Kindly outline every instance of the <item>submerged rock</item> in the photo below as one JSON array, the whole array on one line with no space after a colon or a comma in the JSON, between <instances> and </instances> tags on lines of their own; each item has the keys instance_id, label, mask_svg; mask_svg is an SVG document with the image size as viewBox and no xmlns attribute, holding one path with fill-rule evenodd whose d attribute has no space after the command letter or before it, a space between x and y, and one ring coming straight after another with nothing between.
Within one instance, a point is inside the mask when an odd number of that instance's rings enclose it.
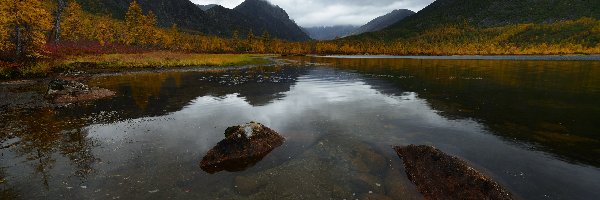
<instances>
[{"instance_id":1,"label":"submerged rock","mask_svg":"<svg viewBox=\"0 0 600 200\"><path fill-rule=\"evenodd\" d=\"M252 166L258 162L274 149L282 145L285 139L276 132L260 123L250 122L251 123L227 128L225 132L225 139L221 141L206 154L200 164L202 169L209 173L214 173L225 170L228 171L241 171Z\"/></svg>"},{"instance_id":2,"label":"submerged rock","mask_svg":"<svg viewBox=\"0 0 600 200\"><path fill-rule=\"evenodd\" d=\"M511 193L504 189L496 182L470 167L463 161L456 157L450 156L433 147L421 145L422 146L410 145L405 147L394 147L397 153L403 160L408 175L410 180L415 183L419 191L424 195L425 199L512 199Z\"/></svg>"},{"instance_id":3,"label":"submerged rock","mask_svg":"<svg viewBox=\"0 0 600 200\"><path fill-rule=\"evenodd\" d=\"M48 89L47 94L52 99L54 103L60 104L94 100L112 96L116 93L107 89L99 88L92 88L80 82L73 80L56 79L51 81L48 85Z\"/></svg>"},{"instance_id":4,"label":"submerged rock","mask_svg":"<svg viewBox=\"0 0 600 200\"><path fill-rule=\"evenodd\" d=\"M301 150L298 154L294 153L290 158L286 156L282 163L266 169L251 173L239 174L235 181L235 193L218 197L222 199L275 199L289 200L302 199L362 199L385 199L392 196L384 191L388 186L392 186L389 190L400 190L393 185L386 185L384 181L387 177L385 171L391 170L391 163L386 162L391 159L378 151L372 146L351 135L337 133L333 131L320 137ZM383 167L377 166L372 169L366 169L368 161L356 162L358 158L367 160L367 157L376 154L382 155L384 162ZM420 195L414 187L411 191L401 189L399 199L416 199L404 197ZM394 181L405 181L403 185L414 186L409 180L405 178ZM293 137L288 138L290 145L296 145ZM395 165L402 165L396 161ZM380 168L382 171L373 171Z\"/></svg>"}]
</instances>

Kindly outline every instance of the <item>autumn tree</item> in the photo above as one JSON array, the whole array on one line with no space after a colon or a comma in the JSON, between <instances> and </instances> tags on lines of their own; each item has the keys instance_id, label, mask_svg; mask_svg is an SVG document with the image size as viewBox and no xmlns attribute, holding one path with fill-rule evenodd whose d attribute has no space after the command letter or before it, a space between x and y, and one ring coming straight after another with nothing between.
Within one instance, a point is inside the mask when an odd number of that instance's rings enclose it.
<instances>
[{"instance_id":1,"label":"autumn tree","mask_svg":"<svg viewBox=\"0 0 600 200\"><path fill-rule=\"evenodd\" d=\"M157 45L159 43L157 18L155 14L151 11L149 11L148 15L143 17L143 20L141 25L142 27L142 43L145 44Z\"/></svg>"},{"instance_id":2,"label":"autumn tree","mask_svg":"<svg viewBox=\"0 0 600 200\"><path fill-rule=\"evenodd\" d=\"M103 17L99 17L96 21L96 26L94 35L94 39L99 42L100 45L103 46L107 43L115 42L114 41L116 35L114 33L117 28L118 30L118 27L113 27L113 25L112 21L109 17L105 16L101 16Z\"/></svg>"},{"instance_id":3,"label":"autumn tree","mask_svg":"<svg viewBox=\"0 0 600 200\"><path fill-rule=\"evenodd\" d=\"M126 29L126 31L124 41L125 44L138 44L139 42L139 38L141 37L142 33L142 23L144 16L142 12L142 10L138 3L135 0L131 2L125 17Z\"/></svg>"},{"instance_id":4,"label":"autumn tree","mask_svg":"<svg viewBox=\"0 0 600 200\"><path fill-rule=\"evenodd\" d=\"M132 1L130 5L126 14L125 22L126 26L126 31L124 41L125 44L143 45L147 45L154 44L158 43L157 38L157 19L155 15L150 11L148 15L144 15L142 10L140 6L136 1Z\"/></svg>"},{"instance_id":5,"label":"autumn tree","mask_svg":"<svg viewBox=\"0 0 600 200\"><path fill-rule=\"evenodd\" d=\"M8 24L10 20L10 16L6 14L2 14L1 16L0 14L0 51L6 51L8 50L10 46L9 37L9 29ZM0 13L8 13L9 11L9 6L8 1L0 1Z\"/></svg>"},{"instance_id":6,"label":"autumn tree","mask_svg":"<svg viewBox=\"0 0 600 200\"><path fill-rule=\"evenodd\" d=\"M270 51L270 44L271 40L270 35L268 31L264 31L261 37L261 53L266 53Z\"/></svg>"},{"instance_id":7,"label":"autumn tree","mask_svg":"<svg viewBox=\"0 0 600 200\"><path fill-rule=\"evenodd\" d=\"M172 49L176 49L177 43L179 43L179 35L178 28L176 24L172 24L169 30L159 31L160 35L161 33L160 39L161 37L162 46L165 48Z\"/></svg>"},{"instance_id":8,"label":"autumn tree","mask_svg":"<svg viewBox=\"0 0 600 200\"><path fill-rule=\"evenodd\" d=\"M255 37L252 31L253 30L250 30L247 35L246 40L246 49L244 50L248 51L252 51L253 50Z\"/></svg>"},{"instance_id":9,"label":"autumn tree","mask_svg":"<svg viewBox=\"0 0 600 200\"><path fill-rule=\"evenodd\" d=\"M236 51L241 51L239 33L236 29L232 34L231 45L235 52Z\"/></svg>"},{"instance_id":10,"label":"autumn tree","mask_svg":"<svg viewBox=\"0 0 600 200\"><path fill-rule=\"evenodd\" d=\"M6 31L8 36L9 41L6 48L14 50L15 55L18 59L24 56L39 56L46 41L46 32L51 29L51 15L44 7L41 0L13 0L9 1L2 1L1 5L3 12L1 19L3 21L1 30Z\"/></svg>"},{"instance_id":11,"label":"autumn tree","mask_svg":"<svg viewBox=\"0 0 600 200\"><path fill-rule=\"evenodd\" d=\"M71 0L66 7L64 11L64 18L61 23L61 36L69 39L77 41L77 40L86 39L89 35L89 30L91 30L91 24L90 19L87 18L83 10L79 4L75 1Z\"/></svg>"}]
</instances>

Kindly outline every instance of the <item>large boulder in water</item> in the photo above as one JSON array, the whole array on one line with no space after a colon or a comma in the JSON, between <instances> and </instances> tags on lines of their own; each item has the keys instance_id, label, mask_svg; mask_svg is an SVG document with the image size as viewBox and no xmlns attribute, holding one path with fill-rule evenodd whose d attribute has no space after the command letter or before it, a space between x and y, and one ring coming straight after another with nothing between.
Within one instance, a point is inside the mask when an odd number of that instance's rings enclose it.
<instances>
[{"instance_id":1,"label":"large boulder in water","mask_svg":"<svg viewBox=\"0 0 600 200\"><path fill-rule=\"evenodd\" d=\"M512 194L502 187L496 182L469 166L463 161L456 157L450 156L431 146L423 146L410 145L403 147L394 147L397 153L403 160L409 179L414 182L420 192L424 195L425 199L512 199Z\"/></svg>"},{"instance_id":2,"label":"large boulder in water","mask_svg":"<svg viewBox=\"0 0 600 200\"><path fill-rule=\"evenodd\" d=\"M203 170L209 173L214 173L225 170L228 171L241 171L252 166L258 162L274 149L282 145L285 140L281 135L269 128L259 123L251 122L246 124L227 128L225 132L225 138L221 141L206 154L200 164Z\"/></svg>"}]
</instances>

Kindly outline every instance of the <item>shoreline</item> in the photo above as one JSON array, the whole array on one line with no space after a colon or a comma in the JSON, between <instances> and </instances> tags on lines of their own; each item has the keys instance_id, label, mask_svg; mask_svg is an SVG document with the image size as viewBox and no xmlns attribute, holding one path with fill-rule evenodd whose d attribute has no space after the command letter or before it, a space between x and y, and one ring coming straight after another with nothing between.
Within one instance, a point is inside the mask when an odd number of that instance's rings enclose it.
<instances>
[{"instance_id":1,"label":"shoreline","mask_svg":"<svg viewBox=\"0 0 600 200\"><path fill-rule=\"evenodd\" d=\"M385 55L307 55L311 57L324 58L335 58L358 59L369 59L373 58L382 59L417 59L440 60L492 60L527 61L600 61L600 54L595 55L456 55L442 56L438 55L426 56L407 56Z\"/></svg>"},{"instance_id":2,"label":"shoreline","mask_svg":"<svg viewBox=\"0 0 600 200\"><path fill-rule=\"evenodd\" d=\"M278 62L273 59L274 55L268 54L261 55L257 54L203 54L157 51L156 51L154 52L128 54L101 54L77 56L53 60L43 60L35 62L15 63L9 63L10 65L0 66L0 82L4 82L28 79L40 79L58 76L61 74L79 73L92 74L113 73L161 70L175 70L203 68L218 68L248 66L255 66L270 65Z\"/></svg>"}]
</instances>

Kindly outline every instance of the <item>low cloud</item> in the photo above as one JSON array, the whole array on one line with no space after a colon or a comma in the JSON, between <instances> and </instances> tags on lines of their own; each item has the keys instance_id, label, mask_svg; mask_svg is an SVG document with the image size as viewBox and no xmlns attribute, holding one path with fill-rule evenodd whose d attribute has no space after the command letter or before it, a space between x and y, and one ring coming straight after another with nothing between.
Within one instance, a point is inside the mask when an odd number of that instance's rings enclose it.
<instances>
[{"instance_id":1,"label":"low cloud","mask_svg":"<svg viewBox=\"0 0 600 200\"><path fill-rule=\"evenodd\" d=\"M273 4L277 5L286 10L292 19L301 26L307 27L316 26L345 25L362 25L375 18L390 12L396 9L408 9L417 12L435 0L373 0L369 1L361 0L268 0ZM210 4L218 4L230 8L234 8L245 0L192 0L194 3L203 5Z\"/></svg>"}]
</instances>

